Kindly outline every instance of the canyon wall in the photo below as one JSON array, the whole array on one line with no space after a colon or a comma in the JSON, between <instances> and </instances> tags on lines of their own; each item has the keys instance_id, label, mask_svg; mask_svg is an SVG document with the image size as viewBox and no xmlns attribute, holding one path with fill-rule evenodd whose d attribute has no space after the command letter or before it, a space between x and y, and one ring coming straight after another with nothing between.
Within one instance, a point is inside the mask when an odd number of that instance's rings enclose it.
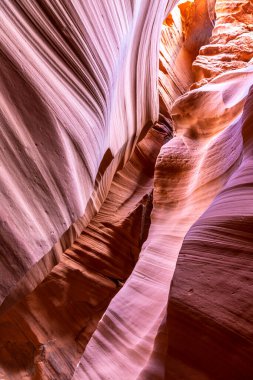
<instances>
[{"instance_id":1,"label":"canyon wall","mask_svg":"<svg viewBox=\"0 0 253 380\"><path fill-rule=\"evenodd\" d=\"M1 241L0 379L39 379L206 380L247 380L253 378L252 282L253 160L252 115L253 87L253 12L251 0L142 1L54 1L5 1L1 5L2 109Z\"/></svg>"},{"instance_id":2,"label":"canyon wall","mask_svg":"<svg viewBox=\"0 0 253 380\"><path fill-rule=\"evenodd\" d=\"M1 275L0 297L1 301L20 284L25 275L29 276L29 282L36 286L59 260L62 252L70 246L100 207L108 192L115 170L127 161L146 122L157 120L159 109L156 78L158 62L159 34L167 2L111 1L110 4L103 1L17 1L2 0L1 5L1 87L2 91L1 106L1 159L2 164L1 185Z\"/></svg>"}]
</instances>

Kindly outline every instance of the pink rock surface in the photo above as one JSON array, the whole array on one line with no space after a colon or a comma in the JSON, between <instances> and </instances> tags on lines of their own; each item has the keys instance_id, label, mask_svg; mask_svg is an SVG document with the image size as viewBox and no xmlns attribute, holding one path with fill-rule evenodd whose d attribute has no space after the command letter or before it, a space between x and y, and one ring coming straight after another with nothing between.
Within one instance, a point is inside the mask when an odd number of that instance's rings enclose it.
<instances>
[{"instance_id":1,"label":"pink rock surface","mask_svg":"<svg viewBox=\"0 0 253 380\"><path fill-rule=\"evenodd\" d=\"M34 379L47 378L71 378L86 345L98 322L113 296L120 290L136 263L142 243L147 234L146 222L148 222L153 180L154 165L161 146L169 136L169 130L155 127L151 127L144 138L137 145L133 155L123 169L118 171L114 178L106 200L100 210L84 230L81 235L64 254L60 262L34 291L29 293L25 298L13 300L17 303L11 307L4 302L0 311L0 333L1 339L0 356L1 376L9 378L11 370L11 379L17 379L21 377ZM118 192L123 187L125 192Z\"/></svg>"},{"instance_id":2,"label":"pink rock surface","mask_svg":"<svg viewBox=\"0 0 253 380\"><path fill-rule=\"evenodd\" d=\"M250 380L253 376L252 284L253 156L252 112L253 80L252 49L252 4L249 0L141 1L64 0L50 1L2 0L1 5L1 136L0 327L0 379L125 380Z\"/></svg>"},{"instance_id":3,"label":"pink rock surface","mask_svg":"<svg viewBox=\"0 0 253 380\"><path fill-rule=\"evenodd\" d=\"M1 222L1 277L0 298L1 302L32 267L38 263L73 223L83 216L90 199L88 214L92 216L100 207L108 191L115 171L120 161L127 162L141 129L148 120L157 120L159 109L156 79L160 29L167 1L155 1L148 3L111 1L109 5L103 1L90 2L74 0L29 2L2 0L1 5L1 89L2 93L1 104L2 115L1 120ZM92 194L101 161L109 148L115 161L97 193ZM63 240L64 249L79 234L89 220L86 213L82 221ZM40 264L41 278L47 274L55 263L50 255L49 260ZM58 261L62 250L59 246L54 261Z\"/></svg>"},{"instance_id":4,"label":"pink rock surface","mask_svg":"<svg viewBox=\"0 0 253 380\"><path fill-rule=\"evenodd\" d=\"M251 379L253 375L252 357L253 353L253 332L252 283L253 275L252 271L253 229L253 195L252 191L253 173L252 127L253 117L253 86L250 93L247 99L242 117L233 127L234 133L233 139L241 146L241 153L238 163L226 184L210 206L190 229L185 238L180 252L169 298L167 322L168 332L167 373L166 379Z\"/></svg>"},{"instance_id":5,"label":"pink rock surface","mask_svg":"<svg viewBox=\"0 0 253 380\"><path fill-rule=\"evenodd\" d=\"M203 87L190 92L179 98L172 109L177 135L162 147L156 163L155 174L153 208L148 238L143 247L138 261L131 275L122 289L114 298L102 318L86 349L74 379L124 378L129 379L166 378L165 367L162 363L166 363L166 307L171 283L179 251L186 233L190 227L199 217L208 206L217 193L221 190L239 166L243 152L243 143L238 125L249 87L253 84L253 68L224 74ZM175 379L180 375L180 371L175 374ZM174 339L170 343L174 348ZM182 350L188 350L182 344ZM183 378L187 379L187 370Z\"/></svg>"}]
</instances>

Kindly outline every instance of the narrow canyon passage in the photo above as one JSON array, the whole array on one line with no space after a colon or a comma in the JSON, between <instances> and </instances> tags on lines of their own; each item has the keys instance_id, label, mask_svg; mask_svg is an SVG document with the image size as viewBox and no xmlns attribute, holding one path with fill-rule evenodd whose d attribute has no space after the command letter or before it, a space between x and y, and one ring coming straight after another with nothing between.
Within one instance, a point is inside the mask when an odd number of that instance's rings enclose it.
<instances>
[{"instance_id":1,"label":"narrow canyon passage","mask_svg":"<svg viewBox=\"0 0 253 380\"><path fill-rule=\"evenodd\" d=\"M1 7L2 24L1 43L2 98L3 172L1 190L3 201L1 238L0 379L39 379L184 380L250 380L253 376L252 356L253 352L252 262L253 238L253 136L252 132L253 108L253 6L250 0L139 1L74 1L4 1Z\"/></svg>"}]
</instances>

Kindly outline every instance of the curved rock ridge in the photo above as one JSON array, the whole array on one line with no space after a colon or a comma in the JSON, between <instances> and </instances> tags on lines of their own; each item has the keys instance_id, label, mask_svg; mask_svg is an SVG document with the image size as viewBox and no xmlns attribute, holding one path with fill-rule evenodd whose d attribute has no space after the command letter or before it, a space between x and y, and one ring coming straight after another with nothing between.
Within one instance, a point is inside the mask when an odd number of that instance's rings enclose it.
<instances>
[{"instance_id":1,"label":"curved rock ridge","mask_svg":"<svg viewBox=\"0 0 253 380\"><path fill-rule=\"evenodd\" d=\"M158 124L149 128L147 134L137 145L131 158L122 170L118 171L113 180L112 185L105 202L98 213L91 221L81 235L64 254L60 262L34 291L28 294L23 300L15 299L16 303L13 307L4 303L0 311L0 334L1 338L0 353L0 375L9 379L50 379L63 378L70 379L87 343L97 324L112 298L123 285L136 263L142 243L146 238L150 222L149 217L152 206L151 195L153 184L154 165L162 144L171 137L171 130Z\"/></svg>"},{"instance_id":2,"label":"curved rock ridge","mask_svg":"<svg viewBox=\"0 0 253 380\"><path fill-rule=\"evenodd\" d=\"M253 67L226 72L199 89L190 91L176 101L171 110L176 136L162 147L156 163L153 204L149 234L140 254L140 258L131 275L123 288L114 298L106 311L88 345L73 379L115 379L119 377L125 379L165 379L193 376L199 376L204 379L211 374L218 378L220 372L209 368L201 374L196 360L196 371L188 369L183 352L188 349L179 342L183 360L179 361L178 367L164 365L167 355L166 345L167 337L166 308L169 290L178 254L185 234L227 182L240 165L243 153L240 124L244 104L250 87L253 83ZM244 364L242 374L250 375L249 368L250 364ZM233 371L228 369L228 361L224 365L223 373L232 375ZM168 343L172 353L177 347L173 339ZM244 362L250 356L247 350Z\"/></svg>"},{"instance_id":3,"label":"curved rock ridge","mask_svg":"<svg viewBox=\"0 0 253 380\"><path fill-rule=\"evenodd\" d=\"M0 303L10 292L15 293L15 285L22 286L22 278L26 275L36 284L36 276L40 274L40 281L59 260L62 253L74 240L100 207L108 192L114 174L120 162L127 161L145 123L149 120L157 121L159 108L156 80L160 30L167 2L158 0L148 2L111 0L110 4L101 0L91 1L68 0L54 1L17 1L2 0L1 5L1 165L1 268ZM114 159L105 178L97 175L102 161L105 167ZM64 233L61 244L43 260L43 258ZM83 219L68 230L84 213L90 197L89 207ZM96 178L100 183L92 195ZM108 161L106 154L109 150L111 154ZM29 277L29 269L35 274Z\"/></svg>"},{"instance_id":4,"label":"curved rock ridge","mask_svg":"<svg viewBox=\"0 0 253 380\"><path fill-rule=\"evenodd\" d=\"M243 147L240 128L238 128L244 103L250 87L253 83L253 67L239 70L235 73L229 72L221 75L204 87L189 92L177 100L172 109L172 113L177 135L163 146L156 161L153 201L153 210L151 216L151 224L147 240L142 247L139 259L131 275L119 293L114 297L87 346L74 379L116 379L117 377L125 379L171 378L165 374L166 350L166 308L170 286L179 252L184 236L191 226L206 209L215 196L225 185L241 162ZM181 373L176 371L175 380ZM170 344L174 346L174 339ZM183 378L187 379L187 373Z\"/></svg>"},{"instance_id":5,"label":"curved rock ridge","mask_svg":"<svg viewBox=\"0 0 253 380\"><path fill-rule=\"evenodd\" d=\"M252 305L253 142L252 125L253 119L252 2L248 0L143 1L139 0L85 1L81 0L29 1L3 0L0 5L1 17L1 179L0 308L0 379L119 380L250 380L253 376L251 360L253 352Z\"/></svg>"},{"instance_id":6,"label":"curved rock ridge","mask_svg":"<svg viewBox=\"0 0 253 380\"><path fill-rule=\"evenodd\" d=\"M210 379L228 379L235 380L252 378L253 374L252 358L253 352L253 329L252 286L253 274L252 270L253 230L253 194L252 190L253 174L252 124L253 120L253 81L252 86L245 105L243 114L239 121L233 126L233 133L231 137L235 145L240 146L241 153L239 163L232 172L227 182L210 206L190 229L185 238L180 252L169 298L167 324L168 332L167 373L166 378L171 379L185 378ZM231 145L228 146L225 139L220 148L229 163L231 159ZM215 170L221 166L221 162L216 161Z\"/></svg>"}]
</instances>

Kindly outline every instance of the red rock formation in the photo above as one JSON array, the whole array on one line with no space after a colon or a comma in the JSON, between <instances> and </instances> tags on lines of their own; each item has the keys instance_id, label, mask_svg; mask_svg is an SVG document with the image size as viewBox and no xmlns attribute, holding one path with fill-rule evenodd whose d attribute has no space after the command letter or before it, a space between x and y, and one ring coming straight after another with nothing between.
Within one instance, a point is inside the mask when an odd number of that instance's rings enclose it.
<instances>
[{"instance_id":1,"label":"red rock formation","mask_svg":"<svg viewBox=\"0 0 253 380\"><path fill-rule=\"evenodd\" d=\"M189 228L198 218L219 191L223 188L240 164L243 149L238 125L245 100L252 82L252 68L226 73L214 80L209 84L198 90L191 91L178 99L171 110L176 136L163 147L158 157L155 172L154 205L148 239L143 248L138 262L126 284L113 300L105 313L87 347L74 379L85 379L116 378L116 374L121 378L133 379L194 378L232 378L233 370L228 368L228 359L219 375L219 366L214 370L210 361L203 361L203 365L198 364L196 357L199 351L194 355L196 369L191 370L192 362L187 368L187 349L175 334L180 331L182 337L189 332L182 327L183 317L177 322L178 310L173 315L178 330L172 332L165 322L168 293L178 254L185 234ZM243 360L244 364L234 372L234 379L240 373L250 378L252 374L250 365L246 361L250 356L252 341L248 346ZM166 360L166 332L169 328L169 334L169 356ZM179 349L182 359L174 357ZM233 369L243 361L236 361ZM164 362L169 363L164 373ZM236 350L227 358L231 360ZM179 273L182 279L184 269ZM94 362L95 355L99 360ZM210 333L209 340L213 339Z\"/></svg>"},{"instance_id":2,"label":"red rock formation","mask_svg":"<svg viewBox=\"0 0 253 380\"><path fill-rule=\"evenodd\" d=\"M2 158L4 165L2 190L3 198L1 245L0 370L0 378L7 379L140 380L155 379L240 380L253 378L251 359L253 351L251 269L253 204L252 177L252 99L253 94L252 37L252 5L250 1L182 1L169 13L177 1L112 1L110 5L103 1L58 1L18 2L3 0L2 5L2 78L3 100ZM159 32L161 28L160 64L158 69Z\"/></svg>"},{"instance_id":3,"label":"red rock formation","mask_svg":"<svg viewBox=\"0 0 253 380\"><path fill-rule=\"evenodd\" d=\"M140 254L139 260L124 287L112 301L87 347L74 379L85 379L116 378L116 374L120 377L130 379L164 378L165 374L162 361L166 354L166 308L169 290L177 258L185 233L203 212L239 166L242 153L242 142L240 138L240 130L236 122L242 111L243 103L253 79L253 71L248 69L233 75L228 73L202 88L188 93L177 101L172 110L177 131L177 136L164 145L159 154L155 170L154 205L151 217L151 225L148 237ZM187 379L187 372L191 377L194 373L185 371L183 378ZM181 376L181 372L177 371L174 378ZM94 362L93 357L99 358L99 361ZM233 91L236 82L237 91ZM214 113L214 105L218 112ZM187 348L183 345L182 350Z\"/></svg>"},{"instance_id":4,"label":"red rock formation","mask_svg":"<svg viewBox=\"0 0 253 380\"><path fill-rule=\"evenodd\" d=\"M100 207L109 190L111 181L120 162L126 162L131 154L140 132L148 120L156 121L158 117L158 107L156 85L157 57L159 44L159 35L166 2L157 0L140 5L136 3L112 1L110 5L101 0L94 2L64 0L60 1L17 1L2 0L1 6L1 88L3 96L1 100L2 119L1 136L2 155L1 159L3 171L1 178L2 208L1 254L0 269L3 279L0 289L0 303L11 292L15 292L15 288L26 274L35 287L59 260L62 253L75 239ZM105 155L109 148L113 161L103 177L98 173L102 160L105 168L111 163ZM59 245L44 259L54 244ZM27 274L32 269L34 276ZM152 39L153 44L145 43ZM62 236L61 244L57 243Z\"/></svg>"},{"instance_id":5,"label":"red rock formation","mask_svg":"<svg viewBox=\"0 0 253 380\"><path fill-rule=\"evenodd\" d=\"M211 79L223 72L229 70L234 70L252 65L253 51L253 3L249 0L235 1L217 0L215 8L216 18L215 26L209 44L200 48L199 54L193 65L193 69L197 83L194 83L193 88L201 86Z\"/></svg>"},{"instance_id":6,"label":"red rock formation","mask_svg":"<svg viewBox=\"0 0 253 380\"><path fill-rule=\"evenodd\" d=\"M252 292L253 208L253 195L252 191L253 171L252 141L253 101L253 92L252 87L246 103L242 117L232 128L234 142L241 147L241 153L236 167L226 184L207 210L190 229L186 236L180 252L169 300L167 325L168 329L168 347L167 374L166 378L171 379L186 378L209 379L250 379L253 375L252 357L253 353L253 325ZM231 144L227 150L227 160L232 149ZM221 148L225 154L224 143Z\"/></svg>"},{"instance_id":7,"label":"red rock formation","mask_svg":"<svg viewBox=\"0 0 253 380\"><path fill-rule=\"evenodd\" d=\"M122 286L132 270L138 258L139 251L147 233L146 222L153 182L153 174L156 158L162 144L170 135L170 130L163 127L154 127L150 128L146 137L138 143L130 161L116 174L106 200L100 210L80 236L64 254L60 262L37 288L16 305L7 311L4 303L1 309L0 326L1 345L0 350L0 364L3 370L2 375L7 377L12 368L12 379L18 379L22 376L33 379L48 378L70 378L87 342L111 299ZM124 192L118 191L123 188Z\"/></svg>"},{"instance_id":8,"label":"red rock formation","mask_svg":"<svg viewBox=\"0 0 253 380\"><path fill-rule=\"evenodd\" d=\"M172 105L177 98L186 92L194 81L194 76L192 70L192 64L198 54L201 47L209 42L213 25L214 14L210 7L216 3L212 0L207 2L202 0L197 0L193 1L181 1L168 16L163 23L161 35L160 58L159 83L160 105L160 111L164 114L170 114Z\"/></svg>"}]
</instances>

